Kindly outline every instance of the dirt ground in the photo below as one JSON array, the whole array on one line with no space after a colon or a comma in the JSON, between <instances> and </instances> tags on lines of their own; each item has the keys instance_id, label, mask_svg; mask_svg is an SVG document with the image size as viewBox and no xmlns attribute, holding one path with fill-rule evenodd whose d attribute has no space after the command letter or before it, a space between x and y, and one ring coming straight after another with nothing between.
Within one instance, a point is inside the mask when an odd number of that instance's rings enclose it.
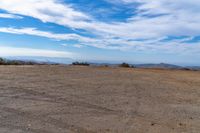
<instances>
[{"instance_id":1,"label":"dirt ground","mask_svg":"<svg viewBox=\"0 0 200 133\"><path fill-rule=\"evenodd\" d=\"M0 133L200 133L200 72L194 71L157 70L147 69L106 68L100 67L51 66L0 66Z\"/></svg>"}]
</instances>

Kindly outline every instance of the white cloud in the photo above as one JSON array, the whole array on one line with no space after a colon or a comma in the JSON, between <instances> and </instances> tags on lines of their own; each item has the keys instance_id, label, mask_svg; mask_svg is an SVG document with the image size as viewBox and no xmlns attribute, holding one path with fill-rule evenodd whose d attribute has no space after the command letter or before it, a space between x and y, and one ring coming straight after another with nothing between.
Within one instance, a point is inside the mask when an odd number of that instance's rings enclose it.
<instances>
[{"instance_id":1,"label":"white cloud","mask_svg":"<svg viewBox=\"0 0 200 133\"><path fill-rule=\"evenodd\" d=\"M0 32L8 33L17 34L21 34L32 35L37 36L44 37L52 39L61 40L76 40L86 42L91 42L95 40L89 38L80 36L81 35L73 34L58 34L46 31L37 30L36 28L22 28L16 29L18 28L4 27L0 27Z\"/></svg>"},{"instance_id":2,"label":"white cloud","mask_svg":"<svg viewBox=\"0 0 200 133\"><path fill-rule=\"evenodd\" d=\"M8 57L17 56L26 56L41 57L57 57L68 58L72 58L76 55L75 53L67 52L60 51L50 50L33 49L29 48L20 48L8 47L4 47L0 46L0 56L3 57L10 56Z\"/></svg>"},{"instance_id":3,"label":"white cloud","mask_svg":"<svg viewBox=\"0 0 200 133\"><path fill-rule=\"evenodd\" d=\"M17 15L4 13L0 13L0 18L5 18L18 19L22 19L23 17Z\"/></svg>"},{"instance_id":4,"label":"white cloud","mask_svg":"<svg viewBox=\"0 0 200 133\"><path fill-rule=\"evenodd\" d=\"M1 0L0 3L0 9L2 9L7 11L10 13L18 14L33 17L39 19L44 22L49 22L56 23L62 25L73 27L78 27L79 24L84 22L84 20L89 20L90 18L89 16L81 12L77 11L76 11L69 5L67 5L55 0Z\"/></svg>"},{"instance_id":5,"label":"white cloud","mask_svg":"<svg viewBox=\"0 0 200 133\"><path fill-rule=\"evenodd\" d=\"M82 48L84 46L80 44L74 44L71 46L78 48ZM70 45L68 44L61 44L61 46L62 46L66 47Z\"/></svg>"},{"instance_id":6,"label":"white cloud","mask_svg":"<svg viewBox=\"0 0 200 133\"><path fill-rule=\"evenodd\" d=\"M68 44L61 44L61 46L65 46L64 47L68 46Z\"/></svg>"},{"instance_id":7,"label":"white cloud","mask_svg":"<svg viewBox=\"0 0 200 133\"><path fill-rule=\"evenodd\" d=\"M82 48L83 46L84 45L76 44L73 46L77 48Z\"/></svg>"},{"instance_id":8,"label":"white cloud","mask_svg":"<svg viewBox=\"0 0 200 133\"><path fill-rule=\"evenodd\" d=\"M136 14L129 18L124 22L114 22L110 23L97 20L88 14L75 10L71 5L62 3L60 0L0 0L0 9L6 10L11 13L28 16L38 19L44 22L49 22L64 26L69 27L73 29L83 29L96 36L98 36L94 38L84 37L80 35L72 34L57 34L49 32L43 31L38 30L33 28L24 28L20 29L8 28L1 28L0 31L9 33L33 35L51 38L61 40L67 40L74 39L79 41L83 44L100 48L113 49L129 50L133 49L138 50L146 50L150 49L159 50L161 49L165 51L179 51L179 49L188 48L188 50L195 49L200 46L198 42L192 46L188 46L188 44L183 42L188 40L176 41L172 40L167 42L162 42L162 38L169 36L185 36L192 37L200 35L200 7L199 0L154 0L156 1L148 0L114 0L118 3L122 2L129 5L139 3L139 5L135 7Z\"/></svg>"},{"instance_id":9,"label":"white cloud","mask_svg":"<svg viewBox=\"0 0 200 133\"><path fill-rule=\"evenodd\" d=\"M74 47L80 48L84 46L84 45L89 46L106 49L111 49L115 50L115 49L119 50L119 49L124 51L133 49L137 51L137 50L141 51L154 51L156 50L168 52L173 52L180 53L187 50L187 47L190 52L193 49L196 49L195 52L200 45L200 43L199 42L193 43L193 47L189 45L187 46L186 41L190 41L194 38L192 37L188 37L180 39L173 39L173 41L169 41L161 42L162 40L166 39L166 37L147 39L142 41L140 40L129 40L122 38L98 38L94 39L86 37L83 37L79 35L75 34L57 34L52 32L42 31L38 30L34 28L22 28L18 29L14 28L10 28L0 27L0 32L6 33L19 34L31 35L49 38L51 39L62 40L77 40L81 43L79 44L74 45ZM63 46L67 46L67 44L60 44ZM191 49L189 50L190 47Z\"/></svg>"}]
</instances>

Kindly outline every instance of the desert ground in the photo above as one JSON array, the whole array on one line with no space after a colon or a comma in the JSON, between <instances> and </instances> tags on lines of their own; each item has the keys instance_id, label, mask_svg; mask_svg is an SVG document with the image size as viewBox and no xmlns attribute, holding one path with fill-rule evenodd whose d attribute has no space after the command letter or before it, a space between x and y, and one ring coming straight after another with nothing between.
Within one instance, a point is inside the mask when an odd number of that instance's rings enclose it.
<instances>
[{"instance_id":1,"label":"desert ground","mask_svg":"<svg viewBox=\"0 0 200 133\"><path fill-rule=\"evenodd\" d=\"M200 72L196 71L170 70L143 69L123 68L95 67L69 66L52 66L0 66L0 133L200 133Z\"/></svg>"}]
</instances>

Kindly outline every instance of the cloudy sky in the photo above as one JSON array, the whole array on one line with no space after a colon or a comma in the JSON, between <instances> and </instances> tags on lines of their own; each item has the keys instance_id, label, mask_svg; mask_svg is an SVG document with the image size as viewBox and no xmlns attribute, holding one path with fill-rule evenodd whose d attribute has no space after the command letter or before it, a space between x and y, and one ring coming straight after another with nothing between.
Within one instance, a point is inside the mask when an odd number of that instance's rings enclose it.
<instances>
[{"instance_id":1,"label":"cloudy sky","mask_svg":"<svg viewBox=\"0 0 200 133\"><path fill-rule=\"evenodd\" d=\"M184 65L200 65L200 4L199 0L0 0L0 56L7 57L41 57L70 58L75 60L98 61L105 61L119 62L124 61L132 63L158 63L163 62Z\"/></svg>"}]
</instances>

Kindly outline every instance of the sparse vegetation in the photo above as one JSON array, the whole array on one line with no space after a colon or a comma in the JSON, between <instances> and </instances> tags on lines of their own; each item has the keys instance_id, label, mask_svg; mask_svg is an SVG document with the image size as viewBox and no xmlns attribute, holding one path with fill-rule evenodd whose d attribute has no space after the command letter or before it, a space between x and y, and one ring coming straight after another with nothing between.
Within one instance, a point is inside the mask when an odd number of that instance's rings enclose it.
<instances>
[{"instance_id":1,"label":"sparse vegetation","mask_svg":"<svg viewBox=\"0 0 200 133\"><path fill-rule=\"evenodd\" d=\"M48 63L40 63L31 61L27 61L13 60L9 60L2 58L0 58L0 65L44 65Z\"/></svg>"},{"instance_id":2,"label":"sparse vegetation","mask_svg":"<svg viewBox=\"0 0 200 133\"><path fill-rule=\"evenodd\" d=\"M193 69L187 68L182 68L181 70L189 71Z\"/></svg>"},{"instance_id":3,"label":"sparse vegetation","mask_svg":"<svg viewBox=\"0 0 200 133\"><path fill-rule=\"evenodd\" d=\"M133 67L127 63L123 63L118 66L120 67L129 68Z\"/></svg>"},{"instance_id":4,"label":"sparse vegetation","mask_svg":"<svg viewBox=\"0 0 200 133\"><path fill-rule=\"evenodd\" d=\"M5 64L5 60L2 58L0 58L0 65L1 65Z\"/></svg>"},{"instance_id":5,"label":"sparse vegetation","mask_svg":"<svg viewBox=\"0 0 200 133\"><path fill-rule=\"evenodd\" d=\"M90 64L86 62L73 62L72 65L76 65L85 66L89 66Z\"/></svg>"}]
</instances>

